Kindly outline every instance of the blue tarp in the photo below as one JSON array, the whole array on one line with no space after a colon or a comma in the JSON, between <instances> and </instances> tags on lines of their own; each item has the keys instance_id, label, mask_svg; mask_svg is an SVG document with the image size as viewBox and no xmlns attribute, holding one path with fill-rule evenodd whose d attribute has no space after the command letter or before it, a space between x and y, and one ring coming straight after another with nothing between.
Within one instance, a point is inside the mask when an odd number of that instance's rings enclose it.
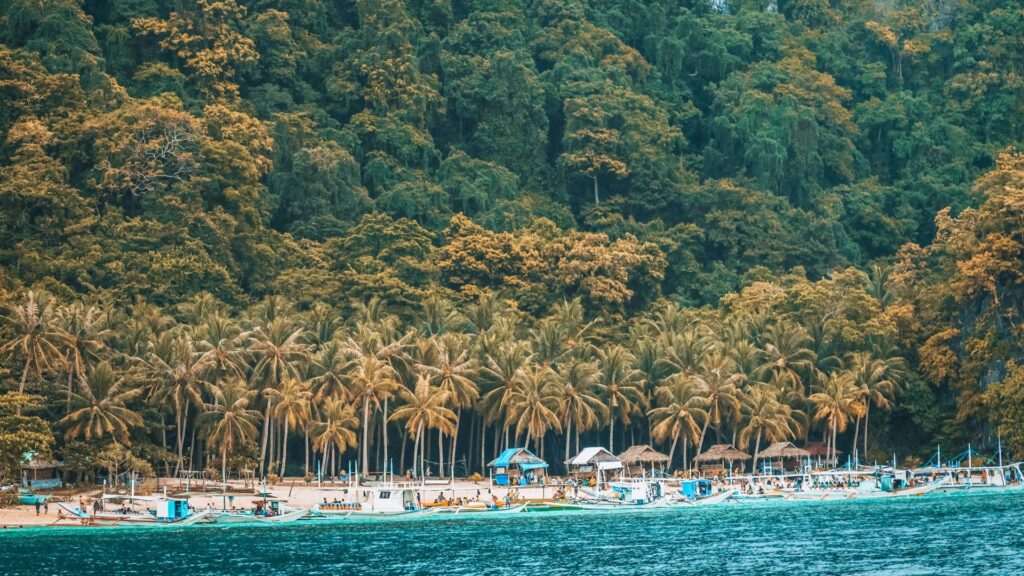
<instances>
[{"instance_id":1,"label":"blue tarp","mask_svg":"<svg viewBox=\"0 0 1024 576\"><path fill-rule=\"evenodd\" d=\"M513 465L512 461L517 455L524 454L521 458L527 460L524 462L516 462L515 464L525 471L534 468L539 468L548 466L545 462L526 449L521 447L505 449L499 456L488 464L489 467L507 468Z\"/></svg>"}]
</instances>

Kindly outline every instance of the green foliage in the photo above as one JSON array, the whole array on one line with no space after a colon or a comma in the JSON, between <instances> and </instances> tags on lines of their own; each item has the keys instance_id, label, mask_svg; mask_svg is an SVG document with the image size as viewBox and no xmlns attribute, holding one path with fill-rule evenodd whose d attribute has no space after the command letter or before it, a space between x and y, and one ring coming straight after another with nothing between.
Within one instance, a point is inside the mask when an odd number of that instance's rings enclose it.
<instances>
[{"instance_id":1,"label":"green foliage","mask_svg":"<svg viewBox=\"0 0 1024 576\"><path fill-rule=\"evenodd\" d=\"M166 315L202 293L213 297L237 330L203 350L230 348L257 323L243 310L270 294L284 298L304 313L326 304L343 314L373 314L375 329L394 336L438 298L481 321L477 354L482 365L501 356L495 346L535 330L548 353L561 349L551 322L577 301L581 326L593 320L601 345L631 345L654 378L658 349L643 322L672 302L692 307L684 316L742 326L748 350L768 351L767 331L824 359L866 354L907 359L906 402L878 420L880 440L920 445L943 437L957 442L990 425L1007 425L988 404L1010 361L1021 361L1022 156L1013 149L1024 141L1020 37L1024 16L1015 0L865 3L816 0L699 2L597 0L528 2L312 1L14 0L0 5L0 297L6 307L0 373L5 387L44 393L46 422L76 414L60 432L100 442L144 442L137 455L166 460L167 448L149 446L169 424L155 424L144 370L150 337L167 329ZM73 304L104 309L89 356L65 367L75 331L56 319ZM763 392L760 407L772 405L786 422L746 427L754 437L794 427L779 392ZM665 391L680 408L658 436L673 442L690 386ZM527 434L559 428L538 408ZM234 452L265 451L246 432ZM243 464L239 454L221 455L220 468ZM531 372L537 390L548 373ZM833 359L815 369L834 373ZM803 374L814 387L828 380Z\"/></svg>"},{"instance_id":2,"label":"green foliage","mask_svg":"<svg viewBox=\"0 0 1024 576\"><path fill-rule=\"evenodd\" d=\"M43 417L21 413L35 410L41 407L41 398L12 392L0 395L0 479L15 481L20 478L20 469L25 454L34 453L43 458L48 456L54 443L54 438L48 423Z\"/></svg>"}]
</instances>

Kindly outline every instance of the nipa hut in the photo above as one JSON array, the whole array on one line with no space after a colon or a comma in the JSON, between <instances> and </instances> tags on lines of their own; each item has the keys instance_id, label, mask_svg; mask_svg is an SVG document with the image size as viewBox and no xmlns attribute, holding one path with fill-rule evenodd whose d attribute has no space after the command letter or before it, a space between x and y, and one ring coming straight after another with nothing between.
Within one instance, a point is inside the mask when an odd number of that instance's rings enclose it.
<instances>
[{"instance_id":1,"label":"nipa hut","mask_svg":"<svg viewBox=\"0 0 1024 576\"><path fill-rule=\"evenodd\" d=\"M618 457L602 447L588 447L583 449L575 456L566 462L571 473L575 476L590 477L595 476L598 470L609 470L621 468L622 465Z\"/></svg>"},{"instance_id":2,"label":"nipa hut","mask_svg":"<svg viewBox=\"0 0 1024 576\"><path fill-rule=\"evenodd\" d=\"M500 486L515 485L525 485L534 483L549 465L526 448L518 447L505 449L497 458L491 461L488 465L492 470L493 483Z\"/></svg>"},{"instance_id":3,"label":"nipa hut","mask_svg":"<svg viewBox=\"0 0 1024 576\"><path fill-rule=\"evenodd\" d=\"M810 453L806 450L798 447L790 442L775 442L766 449L758 454L758 459L764 462L771 461L774 468L777 461L781 469L799 469L801 461L810 457ZM757 467L757 461L753 464Z\"/></svg>"},{"instance_id":4,"label":"nipa hut","mask_svg":"<svg viewBox=\"0 0 1024 576\"><path fill-rule=\"evenodd\" d=\"M733 446L729 444L718 444L712 446L706 451L695 458L695 461L701 471L715 473L732 469L735 462L743 462L751 459L750 455L737 449Z\"/></svg>"},{"instance_id":5,"label":"nipa hut","mask_svg":"<svg viewBox=\"0 0 1024 576\"><path fill-rule=\"evenodd\" d=\"M33 455L21 464L22 480L22 487L30 489L53 489L63 487L62 474L63 464L56 461L45 459L39 459Z\"/></svg>"},{"instance_id":6,"label":"nipa hut","mask_svg":"<svg viewBox=\"0 0 1024 576\"><path fill-rule=\"evenodd\" d=\"M619 454L618 458L624 467L626 467L631 475L637 475L642 474L644 470L649 470L657 463L662 469L671 462L669 456L655 450L650 445L636 445Z\"/></svg>"}]
</instances>

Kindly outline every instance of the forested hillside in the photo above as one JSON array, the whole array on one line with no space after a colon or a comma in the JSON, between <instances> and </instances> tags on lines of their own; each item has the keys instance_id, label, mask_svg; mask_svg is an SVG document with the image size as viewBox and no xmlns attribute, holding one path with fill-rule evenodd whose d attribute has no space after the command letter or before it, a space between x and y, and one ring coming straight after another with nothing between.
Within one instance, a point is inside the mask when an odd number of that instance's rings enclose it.
<instances>
[{"instance_id":1,"label":"forested hillside","mask_svg":"<svg viewBox=\"0 0 1024 576\"><path fill-rule=\"evenodd\" d=\"M0 2L0 298L6 310L0 338L0 477L13 473L22 450L52 450L80 475L129 467L299 470L317 460L361 459L367 468L460 460L460 473L477 470L503 445L527 443L558 463L579 444L652 442L683 464L715 438L755 453L773 439L820 440L869 460L928 455L939 442L955 453L969 442L991 453L997 441L1024 457L1024 370L1020 370L1024 293L1024 128L1024 8L1018 0L250 0L4 0Z\"/></svg>"}]
</instances>

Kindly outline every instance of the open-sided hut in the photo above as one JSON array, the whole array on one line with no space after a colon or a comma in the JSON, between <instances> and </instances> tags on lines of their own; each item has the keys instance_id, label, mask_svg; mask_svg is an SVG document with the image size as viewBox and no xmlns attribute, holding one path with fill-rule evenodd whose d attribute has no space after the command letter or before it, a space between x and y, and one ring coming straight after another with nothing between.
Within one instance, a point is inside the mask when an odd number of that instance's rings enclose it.
<instances>
[{"instance_id":1,"label":"open-sided hut","mask_svg":"<svg viewBox=\"0 0 1024 576\"><path fill-rule=\"evenodd\" d=\"M798 447L790 442L775 442L757 456L760 461L769 461L773 462L773 468L775 462L779 462L781 468L790 470L795 469L799 469L801 461L810 457L810 453L806 450Z\"/></svg>"},{"instance_id":2,"label":"open-sided hut","mask_svg":"<svg viewBox=\"0 0 1024 576\"><path fill-rule=\"evenodd\" d=\"M62 476L63 463L46 459L41 459L31 455L21 464L22 480L22 487L30 489L52 489L63 487Z\"/></svg>"},{"instance_id":3,"label":"open-sided hut","mask_svg":"<svg viewBox=\"0 0 1024 576\"><path fill-rule=\"evenodd\" d=\"M648 445L636 445L619 454L618 458L624 467L626 467L631 475L637 475L657 465L661 468L665 468L670 462L669 456L657 451Z\"/></svg>"},{"instance_id":4,"label":"open-sided hut","mask_svg":"<svg viewBox=\"0 0 1024 576\"><path fill-rule=\"evenodd\" d=\"M712 446L706 451L695 458L695 461L701 471L715 473L734 468L734 463L739 462L743 462L751 459L750 455L737 449L729 444L717 444Z\"/></svg>"},{"instance_id":5,"label":"open-sided hut","mask_svg":"<svg viewBox=\"0 0 1024 576\"><path fill-rule=\"evenodd\" d=\"M546 462L535 455L527 449L522 447L506 449L495 459L488 464L492 471L493 480L496 485L505 486L512 484L525 485L535 482L548 466Z\"/></svg>"},{"instance_id":6,"label":"open-sided hut","mask_svg":"<svg viewBox=\"0 0 1024 576\"><path fill-rule=\"evenodd\" d=\"M588 447L582 449L578 454L568 461L566 463L570 472L575 476L580 477L591 477L596 475L598 470L611 470L623 467L619 458L603 447Z\"/></svg>"}]
</instances>

